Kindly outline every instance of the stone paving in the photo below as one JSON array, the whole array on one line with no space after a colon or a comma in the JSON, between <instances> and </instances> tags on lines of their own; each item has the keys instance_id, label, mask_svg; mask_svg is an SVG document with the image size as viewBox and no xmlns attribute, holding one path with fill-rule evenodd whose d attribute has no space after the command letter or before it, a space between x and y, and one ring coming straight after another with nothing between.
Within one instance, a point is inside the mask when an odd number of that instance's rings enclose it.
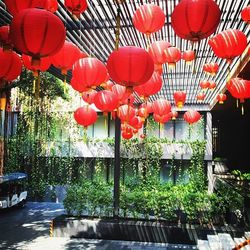
<instances>
[{"instance_id":1,"label":"stone paving","mask_svg":"<svg viewBox=\"0 0 250 250\"><path fill-rule=\"evenodd\" d=\"M171 250L184 249L186 250L197 249L196 246L178 245L155 243L134 242L122 241L115 241L83 239L77 239L49 237L49 228L51 219L65 212L64 211L62 204L58 203L38 202L28 202L24 208L12 208L8 210L0 211L0 249L27 250L72 250L76 249L87 250L95 250L93 249L102 250L150 250Z\"/></svg>"}]
</instances>

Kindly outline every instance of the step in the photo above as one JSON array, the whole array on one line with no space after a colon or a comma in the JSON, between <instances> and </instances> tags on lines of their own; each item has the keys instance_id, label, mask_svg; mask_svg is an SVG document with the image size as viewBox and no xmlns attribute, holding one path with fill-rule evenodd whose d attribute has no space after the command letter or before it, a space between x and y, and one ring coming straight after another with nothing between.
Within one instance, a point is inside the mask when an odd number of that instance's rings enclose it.
<instances>
[{"instance_id":1,"label":"step","mask_svg":"<svg viewBox=\"0 0 250 250\"><path fill-rule=\"evenodd\" d=\"M223 250L231 250L235 245L235 243L230 234L224 233L218 233L218 236L220 240L222 247Z\"/></svg>"},{"instance_id":2,"label":"step","mask_svg":"<svg viewBox=\"0 0 250 250\"><path fill-rule=\"evenodd\" d=\"M209 244L207 240L198 240L197 245L198 249L201 250L211 250L211 247L210 249Z\"/></svg>"},{"instance_id":3,"label":"step","mask_svg":"<svg viewBox=\"0 0 250 250\"><path fill-rule=\"evenodd\" d=\"M247 239L244 237L240 237L242 238L234 238L235 243L238 245L241 243L242 243ZM250 250L250 245L248 245L242 248L240 249L243 250Z\"/></svg>"},{"instance_id":4,"label":"step","mask_svg":"<svg viewBox=\"0 0 250 250\"><path fill-rule=\"evenodd\" d=\"M212 250L221 250L223 249L221 244L220 239L218 235L207 235L209 246Z\"/></svg>"}]
</instances>

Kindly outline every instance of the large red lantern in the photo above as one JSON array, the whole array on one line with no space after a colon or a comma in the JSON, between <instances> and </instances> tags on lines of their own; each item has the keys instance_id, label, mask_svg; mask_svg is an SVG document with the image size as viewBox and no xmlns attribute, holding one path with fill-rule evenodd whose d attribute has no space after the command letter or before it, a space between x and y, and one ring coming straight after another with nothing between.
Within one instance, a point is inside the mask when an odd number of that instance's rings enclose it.
<instances>
[{"instance_id":1,"label":"large red lantern","mask_svg":"<svg viewBox=\"0 0 250 250\"><path fill-rule=\"evenodd\" d=\"M171 106L170 102L164 99L158 99L154 101L152 107L154 113L160 115L158 116L162 116L168 114L171 110Z\"/></svg>"},{"instance_id":2,"label":"large red lantern","mask_svg":"<svg viewBox=\"0 0 250 250\"><path fill-rule=\"evenodd\" d=\"M132 21L136 29L141 32L147 35L149 35L152 33L159 31L163 26L164 25L166 16L160 7L156 5L152 4L144 4L139 7L134 14Z\"/></svg>"},{"instance_id":3,"label":"large red lantern","mask_svg":"<svg viewBox=\"0 0 250 250\"><path fill-rule=\"evenodd\" d=\"M97 113L91 106L87 105L84 106L79 108L74 112L74 117L77 123L85 127L85 128L95 123L97 119Z\"/></svg>"},{"instance_id":4,"label":"large red lantern","mask_svg":"<svg viewBox=\"0 0 250 250\"><path fill-rule=\"evenodd\" d=\"M235 98L240 99L240 102L243 103L245 98L250 98L250 81L242 79L243 78L233 78L228 82L227 87L227 88L231 95Z\"/></svg>"},{"instance_id":5,"label":"large red lantern","mask_svg":"<svg viewBox=\"0 0 250 250\"><path fill-rule=\"evenodd\" d=\"M32 65L32 58L30 56L22 54L22 60L25 67L30 70L32 71L34 76L38 76L39 71L47 71L49 68L51 64L51 58L49 57L44 57L40 59L40 65Z\"/></svg>"},{"instance_id":6,"label":"large red lantern","mask_svg":"<svg viewBox=\"0 0 250 250\"><path fill-rule=\"evenodd\" d=\"M241 16L242 20L248 23L250 22L250 6L246 6L246 7L242 9L241 14Z\"/></svg>"},{"instance_id":7,"label":"large red lantern","mask_svg":"<svg viewBox=\"0 0 250 250\"><path fill-rule=\"evenodd\" d=\"M0 71L0 79L3 80L8 81L12 81L14 80L20 75L22 67L22 63L19 55L12 51L6 52L5 53L1 47L0 50L0 66L1 64Z\"/></svg>"},{"instance_id":8,"label":"large red lantern","mask_svg":"<svg viewBox=\"0 0 250 250\"><path fill-rule=\"evenodd\" d=\"M226 94L221 93L217 95L217 99L219 103L219 104L223 104L224 102L227 98Z\"/></svg>"},{"instance_id":9,"label":"large red lantern","mask_svg":"<svg viewBox=\"0 0 250 250\"><path fill-rule=\"evenodd\" d=\"M107 90L104 90L100 91L95 94L94 101L95 106L100 110L106 113L108 112L112 112L115 108L116 109L119 103L119 101L115 94L111 91Z\"/></svg>"},{"instance_id":10,"label":"large red lantern","mask_svg":"<svg viewBox=\"0 0 250 250\"><path fill-rule=\"evenodd\" d=\"M181 57L187 64L191 64L192 62L193 60L194 62L195 56L195 52L192 50L188 50L183 52L182 53Z\"/></svg>"},{"instance_id":11,"label":"large red lantern","mask_svg":"<svg viewBox=\"0 0 250 250\"><path fill-rule=\"evenodd\" d=\"M106 67L101 61L96 58L82 58L75 62L73 66L72 74L75 79L77 80L79 85L83 85L87 88L89 88L100 85L106 80L107 76L107 71Z\"/></svg>"},{"instance_id":12,"label":"large red lantern","mask_svg":"<svg viewBox=\"0 0 250 250\"><path fill-rule=\"evenodd\" d=\"M38 8L36 7L43 8L46 4L47 0L4 0L7 10L14 16L18 14L21 11L25 9L34 8Z\"/></svg>"},{"instance_id":13,"label":"large red lantern","mask_svg":"<svg viewBox=\"0 0 250 250\"><path fill-rule=\"evenodd\" d=\"M154 72L150 79L145 83L141 85L134 87L134 91L137 92L138 95L142 97L147 98L152 95L154 95L160 91L162 87L162 77L158 74L160 73Z\"/></svg>"},{"instance_id":14,"label":"large red lantern","mask_svg":"<svg viewBox=\"0 0 250 250\"><path fill-rule=\"evenodd\" d=\"M86 0L65 0L65 2L64 3L66 8L74 15L79 18L81 13L82 13L87 9L88 5Z\"/></svg>"},{"instance_id":15,"label":"large red lantern","mask_svg":"<svg viewBox=\"0 0 250 250\"><path fill-rule=\"evenodd\" d=\"M62 47L64 43L66 37L66 33L64 25L62 21L55 15L45 10L32 8L23 10L13 18L12 22L10 26L10 36L15 48L20 52L32 56L33 64L39 64L40 57L45 57L53 55L59 51Z\"/></svg>"},{"instance_id":16,"label":"large red lantern","mask_svg":"<svg viewBox=\"0 0 250 250\"><path fill-rule=\"evenodd\" d=\"M81 93L85 92L90 90L90 88L84 85L79 83L79 82L76 78L72 77L71 80L71 82L70 83L72 88L77 91Z\"/></svg>"},{"instance_id":17,"label":"large red lantern","mask_svg":"<svg viewBox=\"0 0 250 250\"><path fill-rule=\"evenodd\" d=\"M182 108L186 100L186 93L183 91L177 91L175 92L174 93L174 97L175 103L178 108Z\"/></svg>"},{"instance_id":18,"label":"large red lantern","mask_svg":"<svg viewBox=\"0 0 250 250\"><path fill-rule=\"evenodd\" d=\"M191 124L195 123L199 121L201 117L201 115L198 111L194 110L189 110L185 112L183 117L185 121L189 123L190 124Z\"/></svg>"},{"instance_id":19,"label":"large red lantern","mask_svg":"<svg viewBox=\"0 0 250 250\"><path fill-rule=\"evenodd\" d=\"M63 46L56 54L51 57L52 64L56 67L60 69L62 74L65 75L67 75L67 71L71 69L72 69L73 65L80 57L80 50L76 45L71 42L65 41L64 45Z\"/></svg>"},{"instance_id":20,"label":"large red lantern","mask_svg":"<svg viewBox=\"0 0 250 250\"><path fill-rule=\"evenodd\" d=\"M159 123L163 124L169 122L167 121L171 120L172 116L172 113L170 112L167 114L163 115L159 115L155 113L153 115L154 120Z\"/></svg>"},{"instance_id":21,"label":"large red lantern","mask_svg":"<svg viewBox=\"0 0 250 250\"><path fill-rule=\"evenodd\" d=\"M187 40L194 41L199 41L202 39L206 38L210 35L215 32L220 20L221 12L218 6L214 0L182 0L175 8L171 16L172 26L176 34L180 37Z\"/></svg>"},{"instance_id":22,"label":"large red lantern","mask_svg":"<svg viewBox=\"0 0 250 250\"><path fill-rule=\"evenodd\" d=\"M133 46L127 46L125 47L121 47L117 50L113 51L110 55L107 62L107 67L111 78L117 83L125 86L130 87L136 86L144 83L149 80L153 73L154 69L154 64L152 59L150 55L144 49Z\"/></svg>"},{"instance_id":23,"label":"large red lantern","mask_svg":"<svg viewBox=\"0 0 250 250\"><path fill-rule=\"evenodd\" d=\"M4 25L6 26L1 26L0 29L0 46L1 46L6 50L12 49L12 41L11 41L9 32L10 30L10 26L8 25Z\"/></svg>"},{"instance_id":24,"label":"large red lantern","mask_svg":"<svg viewBox=\"0 0 250 250\"><path fill-rule=\"evenodd\" d=\"M213 37L209 39L208 43L211 47L216 56L225 59L230 63L236 57L241 55L245 49L247 45L247 38L245 34L242 31L234 29L229 29L224 31L223 31Z\"/></svg>"},{"instance_id":25,"label":"large red lantern","mask_svg":"<svg viewBox=\"0 0 250 250\"><path fill-rule=\"evenodd\" d=\"M181 53L179 49L175 47L170 47L166 49L164 50L166 51L164 51L166 59L168 66L172 68L175 67L176 62L178 62L181 58Z\"/></svg>"},{"instance_id":26,"label":"large red lantern","mask_svg":"<svg viewBox=\"0 0 250 250\"><path fill-rule=\"evenodd\" d=\"M217 63L213 63L213 62L211 63L207 63L203 65L203 71L213 76L218 72L219 66Z\"/></svg>"},{"instance_id":27,"label":"large red lantern","mask_svg":"<svg viewBox=\"0 0 250 250\"><path fill-rule=\"evenodd\" d=\"M165 41L154 41L149 47L148 52L152 58L154 62L155 66L155 71L159 72L160 74L162 71L162 64L166 63L167 62L164 50L172 46L171 45L169 42Z\"/></svg>"}]
</instances>

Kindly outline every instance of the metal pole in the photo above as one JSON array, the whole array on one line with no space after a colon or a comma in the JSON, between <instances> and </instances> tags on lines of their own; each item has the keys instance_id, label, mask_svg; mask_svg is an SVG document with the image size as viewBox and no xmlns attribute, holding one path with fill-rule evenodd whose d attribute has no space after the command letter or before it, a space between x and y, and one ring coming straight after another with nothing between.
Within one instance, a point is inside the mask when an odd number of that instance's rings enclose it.
<instances>
[{"instance_id":1,"label":"metal pole","mask_svg":"<svg viewBox=\"0 0 250 250\"><path fill-rule=\"evenodd\" d=\"M119 216L119 208L120 190L120 148L121 132L120 127L121 129L121 122L119 118L117 117L116 116L115 123L115 155L114 174L114 190L113 199L114 203L113 216L114 218L118 218Z\"/></svg>"}]
</instances>

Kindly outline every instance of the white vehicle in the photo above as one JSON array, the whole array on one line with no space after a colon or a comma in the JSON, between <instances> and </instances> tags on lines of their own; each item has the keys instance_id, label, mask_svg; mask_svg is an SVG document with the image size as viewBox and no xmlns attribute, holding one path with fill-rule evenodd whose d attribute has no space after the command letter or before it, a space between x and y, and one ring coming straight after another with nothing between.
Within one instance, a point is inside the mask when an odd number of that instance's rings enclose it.
<instances>
[{"instance_id":1,"label":"white vehicle","mask_svg":"<svg viewBox=\"0 0 250 250\"><path fill-rule=\"evenodd\" d=\"M11 173L11 174L0 176L0 209L2 209L14 206L22 206L25 204L27 197L27 191L25 186L25 182L28 176L24 173Z\"/></svg>"}]
</instances>

